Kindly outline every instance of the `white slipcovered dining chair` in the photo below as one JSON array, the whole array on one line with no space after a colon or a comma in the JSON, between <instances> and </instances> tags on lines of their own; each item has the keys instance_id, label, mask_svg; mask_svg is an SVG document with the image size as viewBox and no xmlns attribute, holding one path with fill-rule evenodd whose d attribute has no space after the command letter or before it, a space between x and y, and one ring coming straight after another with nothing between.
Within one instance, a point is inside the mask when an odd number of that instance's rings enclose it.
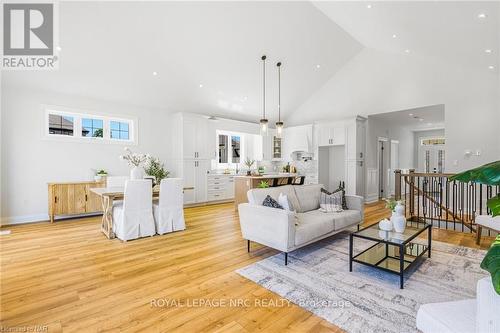
<instances>
[{"instance_id":1,"label":"white slipcovered dining chair","mask_svg":"<svg viewBox=\"0 0 500 333\"><path fill-rule=\"evenodd\" d=\"M162 180L160 184L160 196L159 201L153 203L153 211L156 227L157 234L162 234L185 229L185 223L183 211L183 183L181 178L168 178Z\"/></svg>"},{"instance_id":2,"label":"white slipcovered dining chair","mask_svg":"<svg viewBox=\"0 0 500 333\"><path fill-rule=\"evenodd\" d=\"M106 187L124 187L127 180L129 180L129 177L127 176L108 176L106 179Z\"/></svg>"},{"instance_id":3,"label":"white slipcovered dining chair","mask_svg":"<svg viewBox=\"0 0 500 333\"><path fill-rule=\"evenodd\" d=\"M141 237L152 236L156 234L154 219L152 209L152 189L150 180L129 180L125 182L124 196L124 200L113 206L112 215L113 213L113 229L116 236L123 241L140 238Z\"/></svg>"}]
</instances>

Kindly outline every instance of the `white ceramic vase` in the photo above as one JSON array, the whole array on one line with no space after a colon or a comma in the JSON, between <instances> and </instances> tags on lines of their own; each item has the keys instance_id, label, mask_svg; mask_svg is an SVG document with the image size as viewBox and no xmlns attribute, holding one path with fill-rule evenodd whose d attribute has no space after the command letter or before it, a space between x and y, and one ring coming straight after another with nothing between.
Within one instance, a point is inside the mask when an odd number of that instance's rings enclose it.
<instances>
[{"instance_id":1,"label":"white ceramic vase","mask_svg":"<svg viewBox=\"0 0 500 333\"><path fill-rule=\"evenodd\" d=\"M384 219L379 222L379 229L385 231L391 231L393 229L393 225L391 221L388 219Z\"/></svg>"},{"instance_id":2,"label":"white ceramic vase","mask_svg":"<svg viewBox=\"0 0 500 333\"><path fill-rule=\"evenodd\" d=\"M141 167L135 166L130 170L130 179L133 180L138 180L143 178L143 170Z\"/></svg>"},{"instance_id":3,"label":"white ceramic vase","mask_svg":"<svg viewBox=\"0 0 500 333\"><path fill-rule=\"evenodd\" d=\"M390 219L391 221L395 232L399 233L403 233L406 227L406 219L404 215L405 209L404 204L403 206L399 200Z\"/></svg>"}]
</instances>

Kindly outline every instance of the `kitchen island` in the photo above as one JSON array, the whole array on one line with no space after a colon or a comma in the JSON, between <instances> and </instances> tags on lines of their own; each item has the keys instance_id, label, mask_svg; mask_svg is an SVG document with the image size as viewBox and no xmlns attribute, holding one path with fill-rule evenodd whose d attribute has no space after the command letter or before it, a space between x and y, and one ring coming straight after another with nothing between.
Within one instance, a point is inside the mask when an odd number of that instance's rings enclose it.
<instances>
[{"instance_id":1,"label":"kitchen island","mask_svg":"<svg viewBox=\"0 0 500 333\"><path fill-rule=\"evenodd\" d=\"M267 182L270 187L285 185L294 183L299 180L301 176L295 173L280 173L276 174L252 175L239 175L234 177L235 195L235 207L237 211L239 203L244 203L248 202L247 195L248 190L255 188L258 188L259 184L263 181Z\"/></svg>"}]
</instances>

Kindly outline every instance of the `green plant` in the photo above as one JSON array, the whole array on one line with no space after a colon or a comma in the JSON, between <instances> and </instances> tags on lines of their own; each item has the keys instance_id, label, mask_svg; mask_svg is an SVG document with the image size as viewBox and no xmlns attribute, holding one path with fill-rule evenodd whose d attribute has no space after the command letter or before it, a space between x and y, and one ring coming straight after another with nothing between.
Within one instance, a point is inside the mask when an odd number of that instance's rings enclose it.
<instances>
[{"instance_id":1,"label":"green plant","mask_svg":"<svg viewBox=\"0 0 500 333\"><path fill-rule=\"evenodd\" d=\"M267 181L262 181L258 184L258 188L269 188L269 185Z\"/></svg>"},{"instance_id":2,"label":"green plant","mask_svg":"<svg viewBox=\"0 0 500 333\"><path fill-rule=\"evenodd\" d=\"M251 168L255 162L255 160L252 160L248 158L247 157L244 163L250 170Z\"/></svg>"},{"instance_id":3,"label":"green plant","mask_svg":"<svg viewBox=\"0 0 500 333\"><path fill-rule=\"evenodd\" d=\"M474 182L493 186L500 185L500 160L495 162L489 163L473 169L465 171L461 173L449 177L449 180L453 181L454 180L462 182ZM487 206L491 211L493 217L500 215L500 192L497 196L490 198L487 202Z\"/></svg>"},{"instance_id":4,"label":"green plant","mask_svg":"<svg viewBox=\"0 0 500 333\"><path fill-rule=\"evenodd\" d=\"M107 175L107 171L103 170L105 169L101 169L95 173L97 174L95 175L101 176L105 176Z\"/></svg>"},{"instance_id":5,"label":"green plant","mask_svg":"<svg viewBox=\"0 0 500 333\"><path fill-rule=\"evenodd\" d=\"M386 203L385 207L389 209L394 212L394 210L399 201L399 203L404 204L404 200L396 200L392 198L385 198L383 199Z\"/></svg>"},{"instance_id":6,"label":"green plant","mask_svg":"<svg viewBox=\"0 0 500 333\"><path fill-rule=\"evenodd\" d=\"M162 179L167 178L169 174L169 171L165 170L164 165L158 158L149 158L146 165L145 169L144 169L146 174L155 178L155 184L159 184L160 183Z\"/></svg>"},{"instance_id":7,"label":"green plant","mask_svg":"<svg viewBox=\"0 0 500 333\"><path fill-rule=\"evenodd\" d=\"M497 235L496 239L491 246L486 255L481 263L480 267L487 271L491 274L493 286L496 292L496 293L500 295L500 235Z\"/></svg>"}]
</instances>

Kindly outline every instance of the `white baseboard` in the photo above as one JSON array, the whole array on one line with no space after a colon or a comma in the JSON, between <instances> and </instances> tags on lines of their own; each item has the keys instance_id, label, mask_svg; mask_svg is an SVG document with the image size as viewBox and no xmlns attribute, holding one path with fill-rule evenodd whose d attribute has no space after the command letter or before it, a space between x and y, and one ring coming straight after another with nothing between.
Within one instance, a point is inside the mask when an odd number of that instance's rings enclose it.
<instances>
[{"instance_id":1,"label":"white baseboard","mask_svg":"<svg viewBox=\"0 0 500 333\"><path fill-rule=\"evenodd\" d=\"M39 222L49 221L49 217L48 214L45 214L41 213L43 214L38 214L19 216L7 217L3 217L2 216L0 225L2 226L20 224L28 223Z\"/></svg>"},{"instance_id":2,"label":"white baseboard","mask_svg":"<svg viewBox=\"0 0 500 333\"><path fill-rule=\"evenodd\" d=\"M378 201L379 200L378 195L378 193L374 193L376 194L370 194L365 197L365 203L369 204L370 203L374 203Z\"/></svg>"}]
</instances>

